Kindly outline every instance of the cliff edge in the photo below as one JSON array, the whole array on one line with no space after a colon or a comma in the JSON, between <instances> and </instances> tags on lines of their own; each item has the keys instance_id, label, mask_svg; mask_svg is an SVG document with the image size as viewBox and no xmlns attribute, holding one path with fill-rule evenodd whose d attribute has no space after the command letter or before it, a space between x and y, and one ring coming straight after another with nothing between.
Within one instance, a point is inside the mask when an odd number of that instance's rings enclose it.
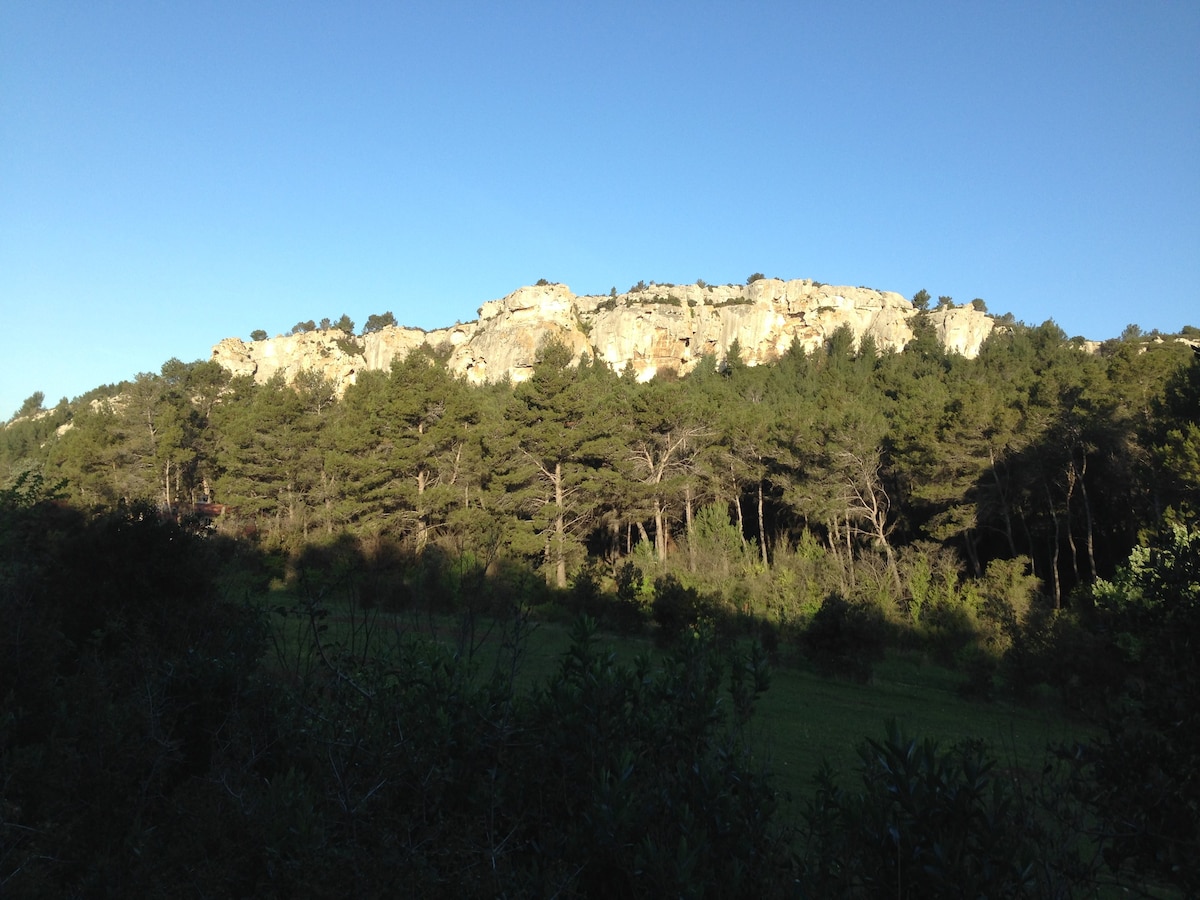
<instances>
[{"instance_id":1,"label":"cliff edge","mask_svg":"<svg viewBox=\"0 0 1200 900\"><path fill-rule=\"evenodd\" d=\"M624 294L575 296L564 283L521 287L503 298L483 303L476 321L430 332L392 325L358 337L335 330L312 331L256 341L226 338L214 347L211 358L236 375L249 375L262 383L281 371L288 382L303 370L316 371L331 380L341 392L364 369L384 369L422 345L449 351L449 368L475 384L508 379L518 383L530 375L543 341L556 338L571 348L576 361L586 354L621 372L629 366L639 380L648 380L661 370L687 375L706 354L723 361L736 340L743 361L752 366L776 360L795 342L811 353L840 328L848 325L857 342L868 336L884 351L901 350L913 337L911 324L918 311L900 294L861 287L832 286L804 279L783 281L763 278L746 285L651 285ZM969 358L975 356L995 324L989 315L970 306L932 310L925 314L944 347Z\"/></svg>"}]
</instances>

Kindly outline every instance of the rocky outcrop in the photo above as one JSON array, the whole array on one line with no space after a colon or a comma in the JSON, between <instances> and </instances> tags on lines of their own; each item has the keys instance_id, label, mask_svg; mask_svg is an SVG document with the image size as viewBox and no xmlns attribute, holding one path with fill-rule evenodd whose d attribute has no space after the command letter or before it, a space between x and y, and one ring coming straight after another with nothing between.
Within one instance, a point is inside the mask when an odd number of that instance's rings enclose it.
<instances>
[{"instance_id":1,"label":"rocky outcrop","mask_svg":"<svg viewBox=\"0 0 1200 900\"><path fill-rule=\"evenodd\" d=\"M557 340L569 347L576 362L585 354L595 355L586 332L588 327L581 313L579 301L566 285L552 284L542 286L521 288L500 300L486 302L479 310L479 318L470 337L453 347L449 361L450 368L474 383L497 381L509 377L516 383L528 377L536 361L539 347L546 341Z\"/></svg>"},{"instance_id":2,"label":"rocky outcrop","mask_svg":"<svg viewBox=\"0 0 1200 900\"><path fill-rule=\"evenodd\" d=\"M912 337L911 320L918 312L902 295L861 287L837 287L806 280L759 279L748 285L650 285L643 290L611 296L576 296L562 283L523 287L501 299L482 304L477 321L431 332L392 326L357 338L331 329L250 342L228 337L214 348L212 358L237 375L251 375L260 383L281 372L289 382L302 370L315 370L343 390L362 369L385 369L421 345L447 351L450 369L474 383L527 379L543 343L554 338L569 346L576 361L586 354L621 372L628 367L643 381L663 370L686 374L707 354L723 362L736 340L742 360L753 366L777 359L796 342L808 352L818 348L840 327L849 327L857 342L869 335L881 351L900 350ZM951 351L973 357L994 327L991 317L971 307L955 307L927 313L939 339Z\"/></svg>"},{"instance_id":3,"label":"rocky outcrop","mask_svg":"<svg viewBox=\"0 0 1200 900\"><path fill-rule=\"evenodd\" d=\"M976 356L983 343L993 330L994 322L992 318L970 306L944 308L928 311L928 318L938 339L947 350L969 358Z\"/></svg>"},{"instance_id":4,"label":"rocky outcrop","mask_svg":"<svg viewBox=\"0 0 1200 900\"><path fill-rule=\"evenodd\" d=\"M769 362L784 354L795 341L808 352L818 347L841 326L849 326L857 341L869 334L882 349L901 348L912 336L906 320L914 312L910 303L899 295L862 288L836 288L811 282L763 279L747 286L682 287L652 287L646 291L611 299L583 318L591 327L589 335L597 356L619 370L628 365L644 380L663 368L685 374L706 354L723 361L736 340L742 360L751 365Z\"/></svg>"},{"instance_id":5,"label":"rocky outcrop","mask_svg":"<svg viewBox=\"0 0 1200 900\"><path fill-rule=\"evenodd\" d=\"M290 384L301 372L310 371L318 373L336 385L340 391L353 382L357 373L365 367L362 351L362 339L353 337L334 329L288 335L260 341L244 342L237 338L227 338L219 342L212 351L212 358L235 376L252 376L256 382L264 383L279 374Z\"/></svg>"}]
</instances>

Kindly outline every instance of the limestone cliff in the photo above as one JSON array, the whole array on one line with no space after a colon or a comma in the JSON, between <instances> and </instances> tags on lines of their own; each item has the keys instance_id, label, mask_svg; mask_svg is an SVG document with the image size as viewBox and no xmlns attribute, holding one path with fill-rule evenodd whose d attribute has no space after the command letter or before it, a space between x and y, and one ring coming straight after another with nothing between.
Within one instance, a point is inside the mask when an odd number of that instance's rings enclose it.
<instances>
[{"instance_id":1,"label":"limestone cliff","mask_svg":"<svg viewBox=\"0 0 1200 900\"><path fill-rule=\"evenodd\" d=\"M449 350L449 367L474 383L528 378L543 342L556 338L571 348L577 360L585 354L601 359L618 372L629 366L639 379L648 380L661 370L688 374L705 354L723 361L735 339L744 362L753 365L774 361L795 342L811 352L842 326L849 326L857 341L869 335L881 350L899 350L912 338L911 321L918 311L900 294L859 287L837 287L806 280L760 279L748 285L650 285L643 290L612 296L576 296L562 283L523 287L503 298L482 304L477 321L429 332L393 326L362 336L349 336L335 330L310 332L251 342L228 337L214 348L212 358L235 374L250 375L262 383L280 371L289 382L302 370L316 370L344 390L362 369L385 369L420 345ZM988 315L968 306L928 312L936 334L947 348L970 358L976 355L995 324Z\"/></svg>"}]
</instances>

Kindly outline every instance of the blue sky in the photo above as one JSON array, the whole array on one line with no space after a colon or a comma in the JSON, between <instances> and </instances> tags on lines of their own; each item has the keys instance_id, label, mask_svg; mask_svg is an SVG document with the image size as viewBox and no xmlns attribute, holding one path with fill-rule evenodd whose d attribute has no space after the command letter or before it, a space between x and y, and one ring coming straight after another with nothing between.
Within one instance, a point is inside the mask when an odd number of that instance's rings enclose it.
<instances>
[{"instance_id":1,"label":"blue sky","mask_svg":"<svg viewBox=\"0 0 1200 900\"><path fill-rule=\"evenodd\" d=\"M287 332L296 321L391 311L402 324L433 328L473 319L480 304L544 277L592 294L638 282L741 282L752 272L970 299L1034 324L1053 317L1070 335L1113 338L1129 323L1170 332L1200 321L1200 4L1189 2L867 3L784 2L529 3L79 2L8 0L0 6L0 420L38 389L49 403L180 360L204 359L222 337Z\"/></svg>"}]
</instances>

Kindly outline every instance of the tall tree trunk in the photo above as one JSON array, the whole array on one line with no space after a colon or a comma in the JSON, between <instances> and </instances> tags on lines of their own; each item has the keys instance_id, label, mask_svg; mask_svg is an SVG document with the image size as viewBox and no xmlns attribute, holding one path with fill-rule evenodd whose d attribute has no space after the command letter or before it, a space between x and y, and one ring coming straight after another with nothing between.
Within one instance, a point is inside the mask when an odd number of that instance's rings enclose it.
<instances>
[{"instance_id":1,"label":"tall tree trunk","mask_svg":"<svg viewBox=\"0 0 1200 900\"><path fill-rule=\"evenodd\" d=\"M643 522L639 521L636 524L639 535L640 542L644 542L650 545L651 541L650 538L646 530Z\"/></svg>"},{"instance_id":2,"label":"tall tree trunk","mask_svg":"<svg viewBox=\"0 0 1200 900\"><path fill-rule=\"evenodd\" d=\"M427 482L427 474L425 469L419 469L417 475L417 501L416 506L417 520L415 540L416 552L418 556L422 555L427 545L428 539L428 525L427 516L424 509L424 495Z\"/></svg>"},{"instance_id":3,"label":"tall tree trunk","mask_svg":"<svg viewBox=\"0 0 1200 900\"><path fill-rule=\"evenodd\" d=\"M1021 528L1025 538L1029 557L1031 561L1031 568L1032 574L1040 578L1038 557L1035 551L1035 546L1029 526L1028 519L1025 511L1021 510L1019 517Z\"/></svg>"},{"instance_id":4,"label":"tall tree trunk","mask_svg":"<svg viewBox=\"0 0 1200 900\"><path fill-rule=\"evenodd\" d=\"M1097 573L1094 550L1094 536L1092 512L1086 486L1086 473L1088 457L1085 450L1082 457L1082 464L1079 482L1084 505L1086 529L1086 545L1091 581L1096 579Z\"/></svg>"},{"instance_id":5,"label":"tall tree trunk","mask_svg":"<svg viewBox=\"0 0 1200 900\"><path fill-rule=\"evenodd\" d=\"M654 505L655 539L656 556L660 563L666 561L667 551L667 537L665 521L665 512L660 498L655 497Z\"/></svg>"},{"instance_id":6,"label":"tall tree trunk","mask_svg":"<svg viewBox=\"0 0 1200 900\"><path fill-rule=\"evenodd\" d=\"M967 528L964 533L965 547L972 573L975 577L979 577L983 574L976 544L975 533L973 528Z\"/></svg>"},{"instance_id":7,"label":"tall tree trunk","mask_svg":"<svg viewBox=\"0 0 1200 900\"><path fill-rule=\"evenodd\" d=\"M327 471L323 468L321 474L324 515L327 535L332 535L334 531L333 514L333 501L334 481L329 476Z\"/></svg>"},{"instance_id":8,"label":"tall tree trunk","mask_svg":"<svg viewBox=\"0 0 1200 900\"><path fill-rule=\"evenodd\" d=\"M1054 604L1056 609L1061 609L1061 584L1059 570L1059 565L1061 534L1059 519L1048 484L1044 485L1047 497L1048 506L1054 527L1054 537L1051 564Z\"/></svg>"},{"instance_id":9,"label":"tall tree trunk","mask_svg":"<svg viewBox=\"0 0 1200 900\"><path fill-rule=\"evenodd\" d=\"M1073 525L1071 511L1071 500L1077 480L1077 473L1073 459L1068 463L1067 472L1067 487L1065 501L1066 535L1070 552L1072 569L1076 583L1080 582L1078 559L1078 553L1073 534Z\"/></svg>"},{"instance_id":10,"label":"tall tree trunk","mask_svg":"<svg viewBox=\"0 0 1200 900\"><path fill-rule=\"evenodd\" d=\"M856 576L852 540L852 529L848 519L844 531L846 547L846 568L850 587L852 591L856 586Z\"/></svg>"},{"instance_id":11,"label":"tall tree trunk","mask_svg":"<svg viewBox=\"0 0 1200 900\"><path fill-rule=\"evenodd\" d=\"M758 528L761 556L764 567L768 564L767 544L765 536L764 513L764 500L763 481L759 479L757 489L757 506Z\"/></svg>"},{"instance_id":12,"label":"tall tree trunk","mask_svg":"<svg viewBox=\"0 0 1200 900\"><path fill-rule=\"evenodd\" d=\"M558 588L563 589L567 588L566 565L566 531L564 510L565 506L565 493L564 489L561 462L555 462L554 480L556 507L555 530L556 552L556 584Z\"/></svg>"},{"instance_id":13,"label":"tall tree trunk","mask_svg":"<svg viewBox=\"0 0 1200 900\"><path fill-rule=\"evenodd\" d=\"M1018 555L1013 531L1011 516L1008 503L1005 494L1004 486L1000 476L994 451L989 447L989 457L991 473L995 484L1006 536L1009 544L1010 555L1014 557Z\"/></svg>"},{"instance_id":14,"label":"tall tree trunk","mask_svg":"<svg viewBox=\"0 0 1200 900\"><path fill-rule=\"evenodd\" d=\"M694 523L692 487L689 483L685 488L685 518L689 560L689 571L696 572L696 553L694 535Z\"/></svg>"},{"instance_id":15,"label":"tall tree trunk","mask_svg":"<svg viewBox=\"0 0 1200 900\"><path fill-rule=\"evenodd\" d=\"M903 586L897 563L895 552L886 538L881 533L880 540L884 549L888 570L892 577L896 591L896 601L899 602L903 599Z\"/></svg>"}]
</instances>

